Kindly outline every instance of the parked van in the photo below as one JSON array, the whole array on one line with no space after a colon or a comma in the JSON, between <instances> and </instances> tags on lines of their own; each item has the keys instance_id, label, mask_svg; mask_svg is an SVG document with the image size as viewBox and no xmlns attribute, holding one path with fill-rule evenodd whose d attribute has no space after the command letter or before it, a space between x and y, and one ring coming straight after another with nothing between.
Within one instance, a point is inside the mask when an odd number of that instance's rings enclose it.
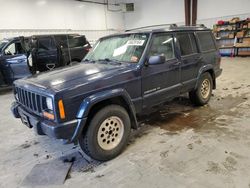
<instances>
[{"instance_id":1,"label":"parked van","mask_svg":"<svg viewBox=\"0 0 250 188\"><path fill-rule=\"evenodd\" d=\"M36 73L51 70L55 68L64 66L68 65L72 62L80 62L85 56L88 52L91 47L85 36L80 35L76 34L63 34L59 35L36 35L29 37L18 37L7 39L2 40L0 43L0 86L7 86L12 85L13 81Z\"/></svg>"}]
</instances>

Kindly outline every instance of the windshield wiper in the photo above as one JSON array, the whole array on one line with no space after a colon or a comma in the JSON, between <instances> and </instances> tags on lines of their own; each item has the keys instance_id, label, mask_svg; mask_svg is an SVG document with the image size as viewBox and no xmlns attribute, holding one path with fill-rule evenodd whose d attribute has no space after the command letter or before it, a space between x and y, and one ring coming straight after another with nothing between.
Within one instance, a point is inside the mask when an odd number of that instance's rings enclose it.
<instances>
[{"instance_id":1,"label":"windshield wiper","mask_svg":"<svg viewBox=\"0 0 250 188\"><path fill-rule=\"evenodd\" d=\"M104 59L98 59L97 61L101 62L104 63L102 62L112 64L117 64L121 65L121 62L119 60L106 58Z\"/></svg>"},{"instance_id":2,"label":"windshield wiper","mask_svg":"<svg viewBox=\"0 0 250 188\"><path fill-rule=\"evenodd\" d=\"M86 62L95 63L95 61L93 60L85 59L80 62Z\"/></svg>"}]
</instances>

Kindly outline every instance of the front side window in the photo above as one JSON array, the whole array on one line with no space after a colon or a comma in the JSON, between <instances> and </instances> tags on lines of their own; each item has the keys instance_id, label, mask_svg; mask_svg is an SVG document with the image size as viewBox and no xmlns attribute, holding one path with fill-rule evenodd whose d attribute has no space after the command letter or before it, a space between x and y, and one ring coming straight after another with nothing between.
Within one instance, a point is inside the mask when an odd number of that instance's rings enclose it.
<instances>
[{"instance_id":1,"label":"front side window","mask_svg":"<svg viewBox=\"0 0 250 188\"><path fill-rule=\"evenodd\" d=\"M182 56L190 55L198 52L196 43L195 39L194 34L188 33L178 33L176 36L179 42L180 47L181 55Z\"/></svg>"},{"instance_id":2,"label":"front side window","mask_svg":"<svg viewBox=\"0 0 250 188\"><path fill-rule=\"evenodd\" d=\"M210 32L197 32L197 37L198 37L201 49L201 51L206 51L213 50L217 49L215 47L214 41Z\"/></svg>"},{"instance_id":3,"label":"front side window","mask_svg":"<svg viewBox=\"0 0 250 188\"><path fill-rule=\"evenodd\" d=\"M11 43L10 46L9 44L5 50L5 55L15 55L16 53L15 43Z\"/></svg>"},{"instance_id":4,"label":"front side window","mask_svg":"<svg viewBox=\"0 0 250 188\"><path fill-rule=\"evenodd\" d=\"M173 59L175 57L174 52L174 46L173 39L172 35L168 34L158 34L153 37L152 45L151 46L149 55L151 56L164 55L165 55L166 59L166 60Z\"/></svg>"},{"instance_id":5,"label":"front side window","mask_svg":"<svg viewBox=\"0 0 250 188\"><path fill-rule=\"evenodd\" d=\"M137 63L138 63L142 55L148 40L149 34L126 34L124 35L113 36L111 37L102 39L99 41L97 43L84 59L85 60L97 61L104 60L110 60L122 62Z\"/></svg>"}]
</instances>

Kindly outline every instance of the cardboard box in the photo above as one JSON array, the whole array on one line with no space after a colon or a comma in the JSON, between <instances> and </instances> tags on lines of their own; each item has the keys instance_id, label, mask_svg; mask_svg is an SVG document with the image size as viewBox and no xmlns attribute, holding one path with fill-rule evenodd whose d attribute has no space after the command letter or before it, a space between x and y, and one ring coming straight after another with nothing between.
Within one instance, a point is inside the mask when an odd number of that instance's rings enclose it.
<instances>
[{"instance_id":1,"label":"cardboard box","mask_svg":"<svg viewBox=\"0 0 250 188\"><path fill-rule=\"evenodd\" d=\"M248 28L248 24L244 24L243 27L244 28Z\"/></svg>"},{"instance_id":2,"label":"cardboard box","mask_svg":"<svg viewBox=\"0 0 250 188\"><path fill-rule=\"evenodd\" d=\"M240 19L239 17L234 17L236 18L232 18L229 22L230 23L235 23L241 20Z\"/></svg>"},{"instance_id":3,"label":"cardboard box","mask_svg":"<svg viewBox=\"0 0 250 188\"><path fill-rule=\"evenodd\" d=\"M244 31L239 31L241 32L237 32L236 36L237 38L241 38L244 37Z\"/></svg>"},{"instance_id":4,"label":"cardboard box","mask_svg":"<svg viewBox=\"0 0 250 188\"><path fill-rule=\"evenodd\" d=\"M230 34L229 33L228 38L232 38L233 39L234 38L234 34Z\"/></svg>"},{"instance_id":5,"label":"cardboard box","mask_svg":"<svg viewBox=\"0 0 250 188\"><path fill-rule=\"evenodd\" d=\"M248 40L247 42L237 43L234 45L237 47L250 47L250 42Z\"/></svg>"},{"instance_id":6,"label":"cardboard box","mask_svg":"<svg viewBox=\"0 0 250 188\"><path fill-rule=\"evenodd\" d=\"M243 38L243 43L247 43L250 44L250 38Z\"/></svg>"},{"instance_id":7,"label":"cardboard box","mask_svg":"<svg viewBox=\"0 0 250 188\"><path fill-rule=\"evenodd\" d=\"M250 51L240 51L239 50L238 55L248 55L246 56L250 55Z\"/></svg>"}]
</instances>

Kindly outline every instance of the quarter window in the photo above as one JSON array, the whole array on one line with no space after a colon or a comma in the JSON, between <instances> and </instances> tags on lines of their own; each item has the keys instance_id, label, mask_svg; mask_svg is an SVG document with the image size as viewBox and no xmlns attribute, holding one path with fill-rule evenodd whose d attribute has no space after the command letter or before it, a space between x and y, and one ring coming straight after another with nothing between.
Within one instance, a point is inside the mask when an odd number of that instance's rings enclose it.
<instances>
[{"instance_id":1,"label":"quarter window","mask_svg":"<svg viewBox=\"0 0 250 188\"><path fill-rule=\"evenodd\" d=\"M198 51L195 39L194 34L188 33L178 33L177 36L177 38L179 42L181 52L181 56L184 56L192 54L199 52Z\"/></svg>"},{"instance_id":2,"label":"quarter window","mask_svg":"<svg viewBox=\"0 0 250 188\"><path fill-rule=\"evenodd\" d=\"M163 55L165 55L166 59L166 60L171 59L175 57L174 52L173 39L172 35L166 34L159 34L154 36L152 44L150 51L150 56Z\"/></svg>"},{"instance_id":3,"label":"quarter window","mask_svg":"<svg viewBox=\"0 0 250 188\"><path fill-rule=\"evenodd\" d=\"M197 36L199 40L201 49L201 51L204 51L215 50L215 46L214 41L210 32L197 32Z\"/></svg>"}]
</instances>

